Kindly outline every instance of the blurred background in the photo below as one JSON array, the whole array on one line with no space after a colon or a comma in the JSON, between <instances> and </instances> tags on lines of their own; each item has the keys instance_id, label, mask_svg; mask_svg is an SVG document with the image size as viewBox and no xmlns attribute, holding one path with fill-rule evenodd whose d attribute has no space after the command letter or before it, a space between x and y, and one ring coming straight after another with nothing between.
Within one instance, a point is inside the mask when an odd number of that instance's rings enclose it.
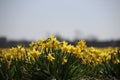
<instances>
[{"instance_id":1,"label":"blurred background","mask_svg":"<svg viewBox=\"0 0 120 80\"><path fill-rule=\"evenodd\" d=\"M88 46L95 46L99 47L110 46L120 46L120 0L0 0L0 47L8 47L15 46L18 44L24 44L27 46L31 41L35 41L39 40L43 38L47 38L50 34L52 34L58 38L60 40L65 40L73 44L74 44L75 41L82 39L86 40Z\"/></svg>"}]
</instances>

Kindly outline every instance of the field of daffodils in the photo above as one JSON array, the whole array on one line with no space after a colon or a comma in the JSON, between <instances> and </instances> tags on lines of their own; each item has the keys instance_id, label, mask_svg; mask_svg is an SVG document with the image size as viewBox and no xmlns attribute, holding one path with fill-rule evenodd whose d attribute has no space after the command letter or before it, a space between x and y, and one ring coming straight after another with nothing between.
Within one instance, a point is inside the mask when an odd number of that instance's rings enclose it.
<instances>
[{"instance_id":1,"label":"field of daffodils","mask_svg":"<svg viewBox=\"0 0 120 80\"><path fill-rule=\"evenodd\" d=\"M7 48L1 48L0 51L0 80L79 80L83 78L93 77L99 79L106 79L104 78L110 79L114 77L116 79L120 79L120 48L118 47L113 47L115 48L109 47L100 48L94 47L87 47L86 42L83 40L79 40L75 45L71 45L71 44L65 41L59 41L52 35L50 35L50 37L46 39L42 39L35 42L32 42L30 43L28 48L24 47L24 45L19 45L15 47Z\"/></svg>"}]
</instances>

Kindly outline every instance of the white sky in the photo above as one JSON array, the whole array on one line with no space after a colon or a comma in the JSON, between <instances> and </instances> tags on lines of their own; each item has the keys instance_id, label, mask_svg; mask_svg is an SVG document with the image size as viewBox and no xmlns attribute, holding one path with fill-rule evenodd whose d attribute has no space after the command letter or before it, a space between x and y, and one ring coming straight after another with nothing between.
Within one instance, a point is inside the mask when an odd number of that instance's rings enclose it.
<instances>
[{"instance_id":1,"label":"white sky","mask_svg":"<svg viewBox=\"0 0 120 80\"><path fill-rule=\"evenodd\" d=\"M67 39L74 39L75 37L82 38L90 38L94 36L95 37L100 40L113 40L120 39L120 0L0 0L0 37L3 36L5 36L10 39L24 39L37 40L43 38L44 38L49 34L59 34L63 37Z\"/></svg>"}]
</instances>

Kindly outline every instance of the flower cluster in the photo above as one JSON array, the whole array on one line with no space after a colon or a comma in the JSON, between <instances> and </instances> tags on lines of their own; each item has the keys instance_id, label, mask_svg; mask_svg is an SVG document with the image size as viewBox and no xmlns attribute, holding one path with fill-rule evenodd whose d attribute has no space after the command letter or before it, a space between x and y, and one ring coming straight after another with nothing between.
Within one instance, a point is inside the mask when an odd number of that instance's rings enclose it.
<instances>
[{"instance_id":1,"label":"flower cluster","mask_svg":"<svg viewBox=\"0 0 120 80\"><path fill-rule=\"evenodd\" d=\"M45 80L50 80L54 79L59 80L64 80L73 79L73 80L77 79L83 75L86 76L90 75L93 76L92 74L95 73L94 76L105 75L107 71L109 75L109 70L114 69L110 67L113 66L119 66L120 64L120 52L119 48L111 48L113 47L103 48L87 47L86 42L83 40L78 41L76 44L77 45L72 45L69 43L65 41L59 42L54 36L50 35L50 37L46 39L42 39L36 42L31 42L29 46L29 48L19 45L17 47L13 47L8 49L0 49L0 72L1 80L5 80L12 79L17 80L27 78L31 79L34 78ZM112 73L110 73L111 77L112 75ZM102 67L102 69L100 68L97 67ZM87 72L88 70L89 72L89 73ZM115 75L118 76L120 75ZM90 70L91 68L91 72Z\"/></svg>"}]
</instances>

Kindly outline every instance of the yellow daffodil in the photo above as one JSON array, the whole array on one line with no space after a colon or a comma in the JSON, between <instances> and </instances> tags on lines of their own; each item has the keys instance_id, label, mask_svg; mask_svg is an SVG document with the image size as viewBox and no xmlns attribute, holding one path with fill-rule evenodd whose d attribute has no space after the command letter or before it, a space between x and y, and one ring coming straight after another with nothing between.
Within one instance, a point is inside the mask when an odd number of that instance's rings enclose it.
<instances>
[{"instance_id":1,"label":"yellow daffodil","mask_svg":"<svg viewBox=\"0 0 120 80\"><path fill-rule=\"evenodd\" d=\"M67 60L65 56L62 60L62 64L63 64L67 63Z\"/></svg>"},{"instance_id":2,"label":"yellow daffodil","mask_svg":"<svg viewBox=\"0 0 120 80\"><path fill-rule=\"evenodd\" d=\"M55 58L49 53L47 57L48 61L53 61Z\"/></svg>"},{"instance_id":3,"label":"yellow daffodil","mask_svg":"<svg viewBox=\"0 0 120 80\"><path fill-rule=\"evenodd\" d=\"M35 58L42 53L40 53L40 52L34 49L31 53L31 55Z\"/></svg>"}]
</instances>

